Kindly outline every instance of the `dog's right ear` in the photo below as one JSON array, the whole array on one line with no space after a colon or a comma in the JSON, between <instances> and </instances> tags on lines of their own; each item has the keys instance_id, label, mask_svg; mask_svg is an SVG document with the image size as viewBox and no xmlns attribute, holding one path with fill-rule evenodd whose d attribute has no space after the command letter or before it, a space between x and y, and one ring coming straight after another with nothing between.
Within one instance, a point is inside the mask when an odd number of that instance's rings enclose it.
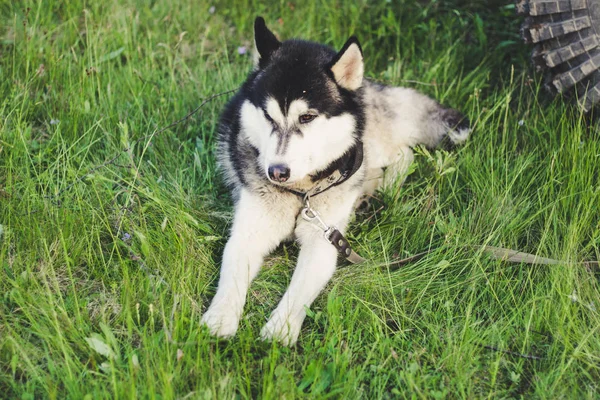
<instances>
[{"instance_id":1,"label":"dog's right ear","mask_svg":"<svg viewBox=\"0 0 600 400\"><path fill-rule=\"evenodd\" d=\"M255 41L254 62L255 69L260 69L265 67L268 63L273 53L281 46L281 42L279 42L273 33L266 27L265 20L261 17L256 17L254 25L254 37Z\"/></svg>"},{"instance_id":2,"label":"dog's right ear","mask_svg":"<svg viewBox=\"0 0 600 400\"><path fill-rule=\"evenodd\" d=\"M340 51L331 62L329 67L338 85L348 90L354 91L361 87L364 73L364 66L362 50L359 42L357 38L353 36L346 42Z\"/></svg>"}]
</instances>

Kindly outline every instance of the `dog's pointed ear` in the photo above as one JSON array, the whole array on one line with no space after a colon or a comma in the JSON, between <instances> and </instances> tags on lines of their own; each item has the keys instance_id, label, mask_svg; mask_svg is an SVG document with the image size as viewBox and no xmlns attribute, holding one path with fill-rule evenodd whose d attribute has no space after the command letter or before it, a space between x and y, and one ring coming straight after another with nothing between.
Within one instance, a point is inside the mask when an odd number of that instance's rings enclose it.
<instances>
[{"instance_id":1,"label":"dog's pointed ear","mask_svg":"<svg viewBox=\"0 0 600 400\"><path fill-rule=\"evenodd\" d=\"M256 69L263 68L267 65L273 53L281 46L281 42L279 42L273 33L266 27L265 20L261 17L256 17L254 24L254 40L255 44L254 55L254 65Z\"/></svg>"},{"instance_id":2,"label":"dog's pointed ear","mask_svg":"<svg viewBox=\"0 0 600 400\"><path fill-rule=\"evenodd\" d=\"M352 91L356 90L361 87L364 73L364 67L362 51L361 47L357 38L353 36L346 42L338 54L334 58L330 64L330 69L333 74L335 80L339 86Z\"/></svg>"}]
</instances>

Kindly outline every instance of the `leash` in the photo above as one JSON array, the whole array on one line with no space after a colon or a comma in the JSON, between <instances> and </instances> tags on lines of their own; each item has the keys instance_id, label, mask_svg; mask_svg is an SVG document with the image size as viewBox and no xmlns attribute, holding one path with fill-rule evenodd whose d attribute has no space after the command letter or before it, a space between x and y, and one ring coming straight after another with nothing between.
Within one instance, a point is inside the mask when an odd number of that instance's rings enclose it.
<instances>
[{"instance_id":1,"label":"leash","mask_svg":"<svg viewBox=\"0 0 600 400\"><path fill-rule=\"evenodd\" d=\"M304 207L301 212L302 218L316 226L323 231L323 235L324 239L335 247L338 252L350 262L354 264L359 264L365 262L366 260L353 251L348 241L336 227L327 225L321 218L319 213L310 207L309 197L304 198Z\"/></svg>"},{"instance_id":2,"label":"leash","mask_svg":"<svg viewBox=\"0 0 600 400\"><path fill-rule=\"evenodd\" d=\"M556 265L579 266L584 267L590 270L593 268L600 268L600 262L592 260L575 262L553 259L511 249L504 248L486 245L480 246L459 246L458 248L462 249L466 248L471 249L481 249L483 253L495 260L516 264L541 265L547 265L551 266ZM427 255L434 253L437 249L431 249L400 259L395 259L384 265L391 271L395 271L401 266L423 259Z\"/></svg>"},{"instance_id":3,"label":"leash","mask_svg":"<svg viewBox=\"0 0 600 400\"><path fill-rule=\"evenodd\" d=\"M284 187L280 188L294 194L302 199L303 203L303 207L301 211L301 215L304 220L311 223L322 231L324 239L335 247L339 254L355 265L365 262L366 260L353 251L348 240L344 236L336 227L330 226L323 220L318 212L310 206L310 198L326 192L328 190L345 182L359 170L363 162L364 157L363 150L363 143L359 141L345 154L339 159L333 162L332 166L316 174L312 178L317 182L308 191L304 192Z\"/></svg>"}]
</instances>

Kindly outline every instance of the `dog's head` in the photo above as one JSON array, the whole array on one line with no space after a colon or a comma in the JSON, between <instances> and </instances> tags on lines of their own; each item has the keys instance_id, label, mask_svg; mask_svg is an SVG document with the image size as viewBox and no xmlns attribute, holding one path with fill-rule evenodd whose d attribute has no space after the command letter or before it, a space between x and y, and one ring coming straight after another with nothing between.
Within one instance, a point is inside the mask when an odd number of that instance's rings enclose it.
<instances>
[{"instance_id":1,"label":"dog's head","mask_svg":"<svg viewBox=\"0 0 600 400\"><path fill-rule=\"evenodd\" d=\"M363 62L362 51L356 38L350 38L339 52L320 44L298 40L278 41L274 34L267 28L263 19L259 16L255 22L255 69L244 86L247 100L242 105L240 118L241 132L259 152L259 164L267 178L276 184L291 185L324 170L350 150L361 136L364 122L360 92L363 78Z\"/></svg>"}]
</instances>

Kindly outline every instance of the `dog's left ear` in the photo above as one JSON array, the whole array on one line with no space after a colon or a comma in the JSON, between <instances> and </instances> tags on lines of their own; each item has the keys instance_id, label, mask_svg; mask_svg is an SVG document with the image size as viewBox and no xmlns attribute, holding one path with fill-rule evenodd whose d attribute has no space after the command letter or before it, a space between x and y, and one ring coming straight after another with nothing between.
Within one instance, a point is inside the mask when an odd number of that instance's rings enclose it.
<instances>
[{"instance_id":1,"label":"dog's left ear","mask_svg":"<svg viewBox=\"0 0 600 400\"><path fill-rule=\"evenodd\" d=\"M353 91L361 87L364 73L364 67L362 51L358 39L353 36L346 42L338 54L334 58L330 64L330 69L338 85L346 89Z\"/></svg>"},{"instance_id":2,"label":"dog's left ear","mask_svg":"<svg viewBox=\"0 0 600 400\"><path fill-rule=\"evenodd\" d=\"M281 45L281 43L267 27L263 18L259 16L255 19L254 28L255 49L254 54L254 65L255 69L264 68L268 63L272 55Z\"/></svg>"}]
</instances>

